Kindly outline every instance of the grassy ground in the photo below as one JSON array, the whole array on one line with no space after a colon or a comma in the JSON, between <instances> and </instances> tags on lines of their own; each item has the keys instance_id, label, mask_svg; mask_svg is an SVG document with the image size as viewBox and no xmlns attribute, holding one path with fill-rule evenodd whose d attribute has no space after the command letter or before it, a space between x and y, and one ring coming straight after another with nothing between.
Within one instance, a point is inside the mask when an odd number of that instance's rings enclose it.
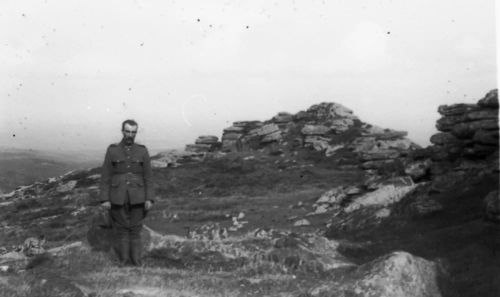
<instances>
[{"instance_id":1,"label":"grassy ground","mask_svg":"<svg viewBox=\"0 0 500 297\"><path fill-rule=\"evenodd\" d=\"M232 227L232 217L245 214L241 221L249 221L237 231L230 232L230 236L238 236L259 228L269 228L308 233L326 230L325 224L332 214L306 216L312 209L312 205L325 191L340 185L358 185L365 175L348 160L347 155L329 159L313 154L298 155L293 157L286 152L276 155L264 153L229 154L224 160L213 158L201 164L189 163L177 168L167 168L155 170L159 199L148 215L146 224L160 233L185 236L188 230L207 223L216 222L223 227ZM234 262L228 266L206 265L177 265L171 261L163 261L161 257L149 257L145 259L146 266L141 268L119 267L113 254L90 251L85 247L62 256L43 259L28 265L29 269L23 272L0 272L0 296L55 296L49 287L60 287L76 293L65 296L78 296L77 292L84 291L89 296L168 296L307 296L306 292L321 280L334 279L338 276L302 269L291 269L284 263L268 261ZM351 261L361 264L394 250L403 250L438 262L442 268L440 283L443 296L499 296L500 268L498 253L500 249L499 226L483 221L481 200L489 191L498 187L498 175L491 175L474 184L466 183L448 191L432 196L444 206L444 211L433 216L414 218L407 215L405 205L410 202L404 200L394 209L393 216L381 225L347 233L335 232L331 236L349 244L341 244L341 250ZM88 190L97 183L86 177L93 172L78 176L78 186L71 194L57 193L46 186L46 195L1 206L0 219L4 225L0 230L0 246L19 244L27 237L45 234L51 246L84 239L90 212L77 212L82 206L88 210L96 208L96 190ZM304 227L292 227L295 221L306 217L312 225Z\"/></svg>"}]
</instances>

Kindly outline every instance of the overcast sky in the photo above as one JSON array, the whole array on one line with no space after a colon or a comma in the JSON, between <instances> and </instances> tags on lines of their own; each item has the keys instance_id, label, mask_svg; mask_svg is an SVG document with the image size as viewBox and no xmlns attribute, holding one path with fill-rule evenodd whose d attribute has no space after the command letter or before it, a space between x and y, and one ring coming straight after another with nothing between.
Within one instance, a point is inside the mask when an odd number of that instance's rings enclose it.
<instances>
[{"instance_id":1,"label":"overcast sky","mask_svg":"<svg viewBox=\"0 0 500 297\"><path fill-rule=\"evenodd\" d=\"M0 78L1 146L56 150L95 149L104 151L108 144L120 140L120 123L128 117L139 121L138 141L153 149L182 147L200 135L211 134L221 137L222 129L239 120L267 120L280 111L297 112L324 101L337 102L353 110L363 121L383 127L408 131L411 139L425 147L434 131L438 105L476 101L497 86L495 15L495 0L418 0L232 1L50 0L1 0L0 5Z\"/></svg>"}]
</instances>

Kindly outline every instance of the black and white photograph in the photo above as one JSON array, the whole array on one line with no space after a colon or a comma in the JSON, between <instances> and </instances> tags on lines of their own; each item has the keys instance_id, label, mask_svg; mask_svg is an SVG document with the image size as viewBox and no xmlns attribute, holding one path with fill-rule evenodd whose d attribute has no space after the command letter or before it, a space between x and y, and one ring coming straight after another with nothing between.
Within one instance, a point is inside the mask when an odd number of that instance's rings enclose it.
<instances>
[{"instance_id":1,"label":"black and white photograph","mask_svg":"<svg viewBox=\"0 0 500 297\"><path fill-rule=\"evenodd\" d=\"M500 297L500 214L498 62L500 5L494 0L121 0L0 0L0 297L477 297Z\"/></svg>"}]
</instances>

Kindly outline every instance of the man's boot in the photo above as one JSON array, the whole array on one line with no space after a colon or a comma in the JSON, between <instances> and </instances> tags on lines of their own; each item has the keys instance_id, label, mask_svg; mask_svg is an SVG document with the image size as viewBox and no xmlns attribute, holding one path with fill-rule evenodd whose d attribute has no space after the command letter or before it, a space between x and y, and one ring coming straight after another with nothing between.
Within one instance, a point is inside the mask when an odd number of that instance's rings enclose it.
<instances>
[{"instance_id":1,"label":"man's boot","mask_svg":"<svg viewBox=\"0 0 500 297\"><path fill-rule=\"evenodd\" d=\"M142 253L142 243L140 238L138 239L132 239L130 242L130 257L132 265L137 266L141 266L142 264L142 259L141 261Z\"/></svg>"},{"instance_id":2,"label":"man's boot","mask_svg":"<svg viewBox=\"0 0 500 297\"><path fill-rule=\"evenodd\" d=\"M128 239L126 238L119 238L118 242L117 253L120 264L121 265L128 265L130 262L130 244Z\"/></svg>"}]
</instances>

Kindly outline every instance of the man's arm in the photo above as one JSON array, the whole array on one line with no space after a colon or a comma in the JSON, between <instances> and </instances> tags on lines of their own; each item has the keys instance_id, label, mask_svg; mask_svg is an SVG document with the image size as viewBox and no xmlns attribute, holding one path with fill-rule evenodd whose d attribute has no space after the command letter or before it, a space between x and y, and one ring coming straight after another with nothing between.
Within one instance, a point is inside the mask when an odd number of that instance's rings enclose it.
<instances>
[{"instance_id":1,"label":"man's arm","mask_svg":"<svg viewBox=\"0 0 500 297\"><path fill-rule=\"evenodd\" d=\"M147 149L145 149L145 153L143 159L144 164L143 167L143 173L145 189L146 199L152 202L154 202L154 188L153 177L150 158L149 154Z\"/></svg>"},{"instance_id":2,"label":"man's arm","mask_svg":"<svg viewBox=\"0 0 500 297\"><path fill-rule=\"evenodd\" d=\"M101 170L100 191L100 197L99 199L101 203L108 202L109 202L109 194L111 183L111 176L113 168L112 166L111 159L111 154L110 149L108 146L103 164Z\"/></svg>"}]
</instances>

